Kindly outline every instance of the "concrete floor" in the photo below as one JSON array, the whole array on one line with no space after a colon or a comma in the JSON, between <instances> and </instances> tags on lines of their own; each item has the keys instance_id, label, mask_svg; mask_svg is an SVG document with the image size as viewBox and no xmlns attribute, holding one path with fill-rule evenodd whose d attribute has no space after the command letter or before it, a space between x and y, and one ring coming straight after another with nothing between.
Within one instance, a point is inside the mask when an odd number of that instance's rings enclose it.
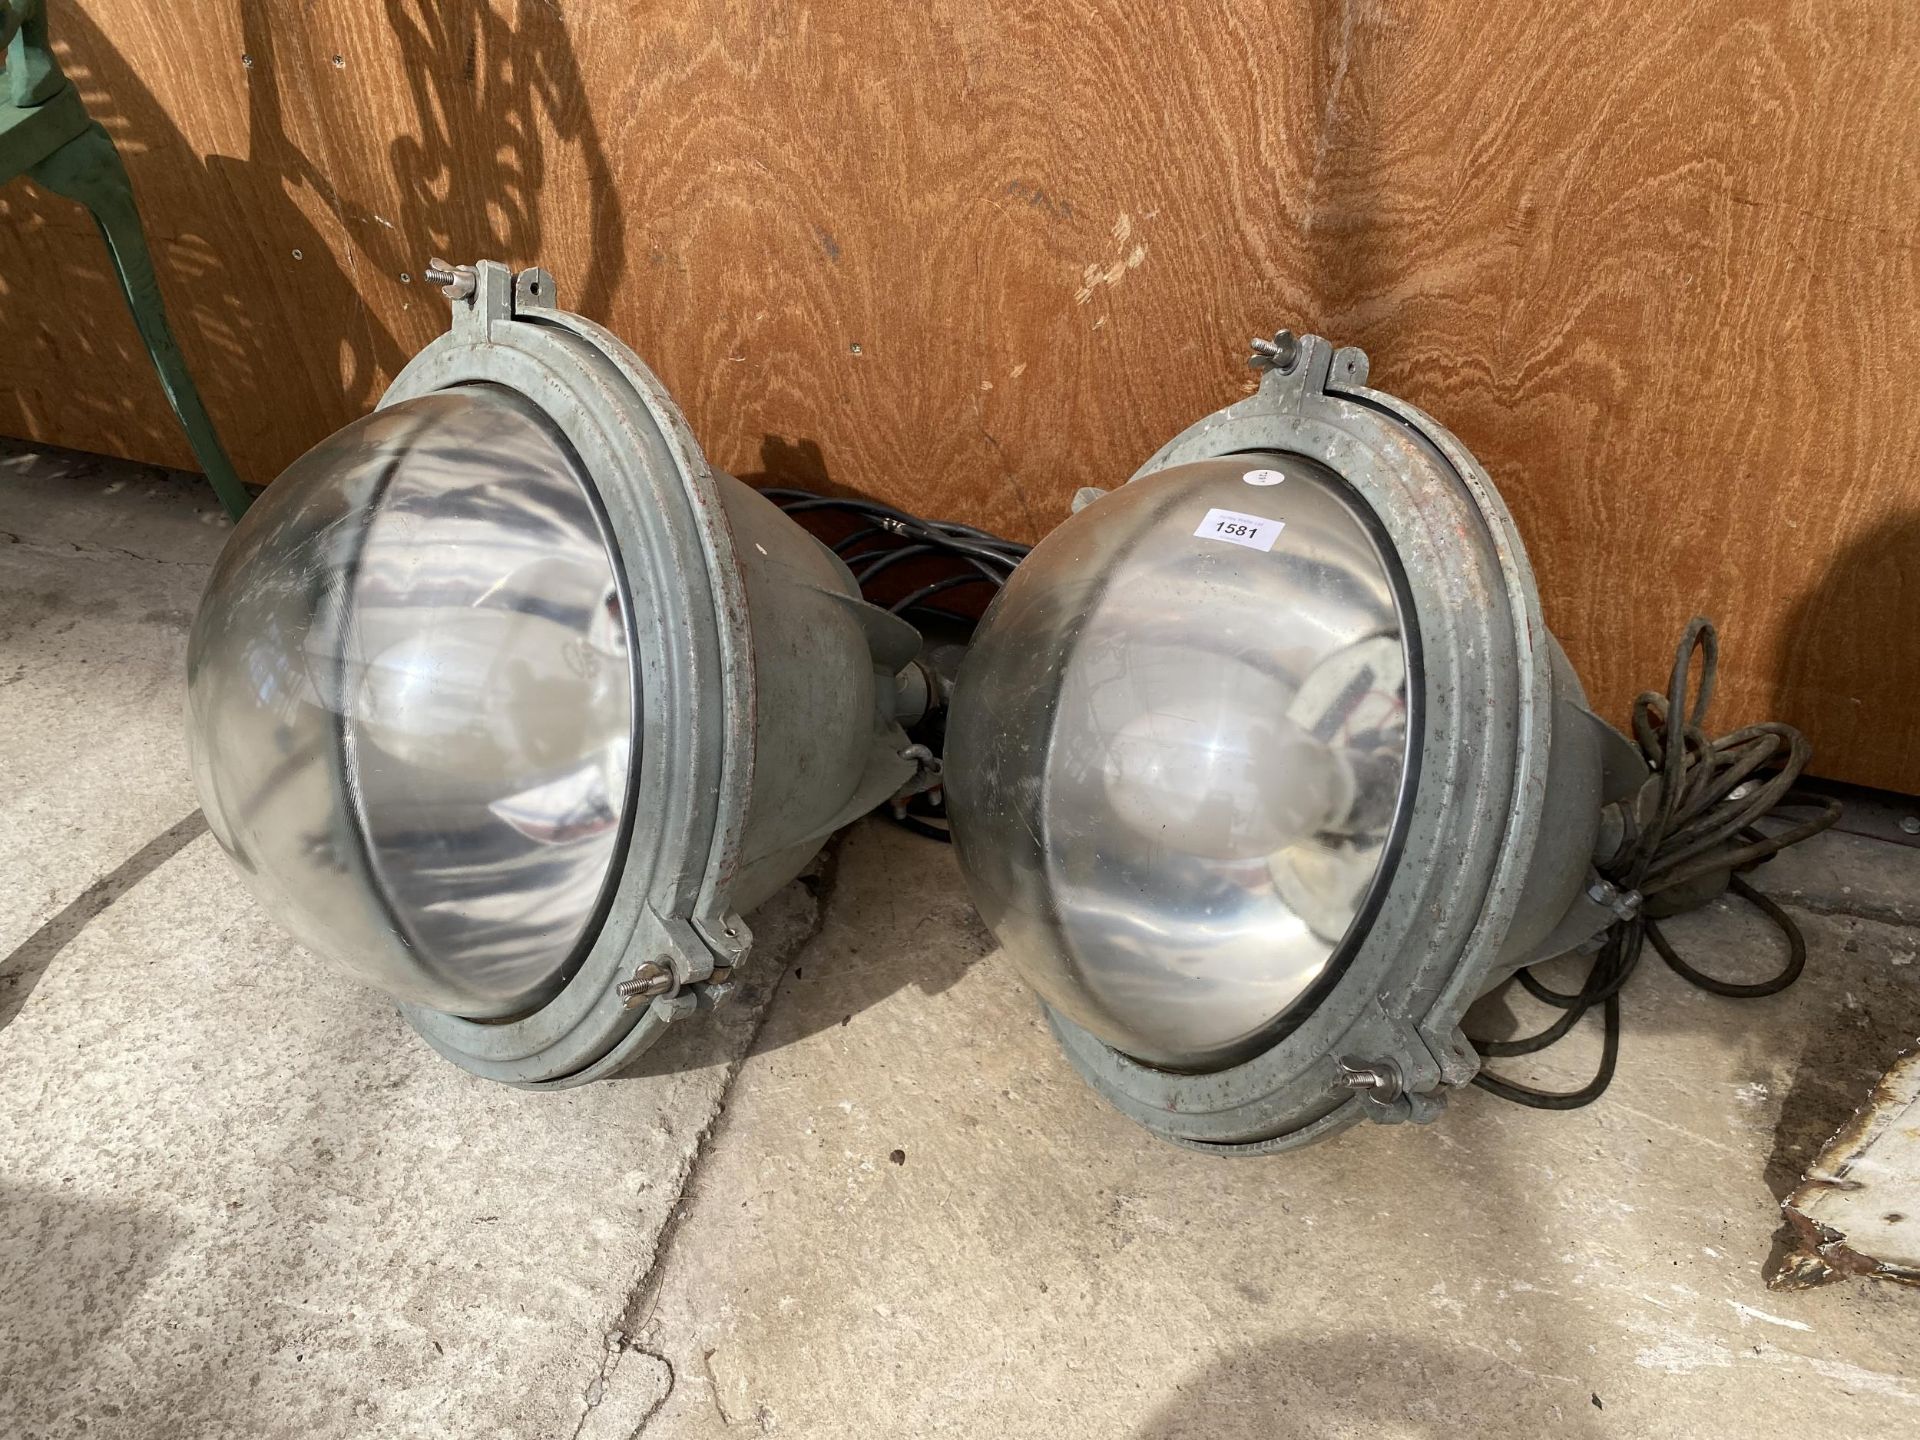
<instances>
[{"instance_id":1,"label":"concrete floor","mask_svg":"<svg viewBox=\"0 0 1920 1440\"><path fill-rule=\"evenodd\" d=\"M1629 990L1621 1076L1603 1102L1577 1114L1538 1115L1469 1090L1434 1127L1357 1130L1328 1145L1270 1161L1227 1163L1160 1145L1107 1109L1072 1073L970 911L946 849L875 824L852 831L814 895L796 886L760 913L752 992L711 1026L685 1028L639 1077L538 1098L477 1082L431 1054L380 999L315 966L263 918L199 823L179 737L184 629L227 525L184 477L11 447L0 454L0 1230L0 1436L1003 1436L1852 1435L1920 1433L1920 1294L1865 1282L1791 1294L1764 1286L1780 1194L1920 1025L1920 853L1832 835L1768 868L1762 883L1797 906L1811 946L1807 978L1784 997L1745 1005L1701 995L1652 963ZM1766 932L1738 910L1711 909L1673 928L1699 962L1730 974L1771 965ZM1586 1036L1532 1078L1573 1079L1594 1053Z\"/></svg>"}]
</instances>

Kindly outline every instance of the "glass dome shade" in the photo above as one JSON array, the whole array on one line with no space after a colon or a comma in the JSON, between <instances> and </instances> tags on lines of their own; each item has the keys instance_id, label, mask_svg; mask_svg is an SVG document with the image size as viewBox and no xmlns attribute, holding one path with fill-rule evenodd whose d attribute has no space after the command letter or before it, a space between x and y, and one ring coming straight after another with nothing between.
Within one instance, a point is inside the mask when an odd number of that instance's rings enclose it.
<instances>
[{"instance_id":1,"label":"glass dome shade","mask_svg":"<svg viewBox=\"0 0 1920 1440\"><path fill-rule=\"evenodd\" d=\"M477 1019L531 1010L558 988L594 931L625 847L638 696L630 656L631 604L592 484L565 439L529 401L499 386L469 385L398 403L353 423L299 458L256 502L218 562L189 643L189 731L195 777L211 827L264 906L308 948L397 998Z\"/></svg>"},{"instance_id":2,"label":"glass dome shade","mask_svg":"<svg viewBox=\"0 0 1920 1440\"><path fill-rule=\"evenodd\" d=\"M957 850L977 905L1013 961L1048 1004L1123 1054L1169 1071L1228 1067L1268 1046L1343 963L1352 934L1390 866L1415 726L1397 574L1368 511L1334 473L1301 456L1254 454L1195 461L1137 479L1078 512L1033 549L984 620L960 675L948 731L947 776Z\"/></svg>"}]
</instances>

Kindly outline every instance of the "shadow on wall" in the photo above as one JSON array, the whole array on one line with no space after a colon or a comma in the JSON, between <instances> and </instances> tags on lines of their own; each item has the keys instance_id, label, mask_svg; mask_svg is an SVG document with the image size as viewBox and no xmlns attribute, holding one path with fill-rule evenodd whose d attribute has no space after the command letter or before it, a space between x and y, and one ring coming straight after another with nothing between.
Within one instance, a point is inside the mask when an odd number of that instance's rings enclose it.
<instances>
[{"instance_id":1,"label":"shadow on wall","mask_svg":"<svg viewBox=\"0 0 1920 1440\"><path fill-rule=\"evenodd\" d=\"M246 157L208 156L206 165L223 190L273 209L266 233L296 242L285 256L298 262L288 273L280 253L265 257L268 275L287 273L296 289L296 310L275 354L276 365L246 372L249 388L237 401L243 416L264 418L273 414L272 396L258 387L261 380L282 380L286 365L298 366L324 409L345 421L356 407L341 403L368 392L405 360L400 344L363 301L352 267L354 258L353 214L325 175L288 133L285 92L300 82L276 38L273 24L263 5L249 4L243 11L244 60L247 65L248 151ZM344 232L329 243L306 216L315 199ZM287 459L322 437L304 435ZM339 392L339 403L325 388L330 385Z\"/></svg>"},{"instance_id":2,"label":"shadow on wall","mask_svg":"<svg viewBox=\"0 0 1920 1440\"><path fill-rule=\"evenodd\" d=\"M790 440L782 436L764 435L760 450L761 464L758 470L744 473L736 477L756 489L775 488L801 489L825 496L851 496L856 493L835 484L831 478L819 442L809 438Z\"/></svg>"},{"instance_id":3,"label":"shadow on wall","mask_svg":"<svg viewBox=\"0 0 1920 1440\"><path fill-rule=\"evenodd\" d=\"M487 6L442 6L415 0L386 0L386 15L398 45L415 118L415 131L394 141L388 150L391 170L402 197L401 235L457 263L493 258L516 267L543 265L556 269L563 305L603 320L627 265L624 223L609 161L590 113L577 59L560 8L537 4L515 5L510 16ZM544 142L547 133L578 152L587 188L587 256L544 256L541 198L555 179ZM414 268L429 258L423 249Z\"/></svg>"},{"instance_id":4,"label":"shadow on wall","mask_svg":"<svg viewBox=\"0 0 1920 1440\"><path fill-rule=\"evenodd\" d=\"M1886 518L1835 556L1820 584L1802 596L1786 621L1772 667L1774 689L1769 710L1803 729L1813 743L1815 773L1839 771L1893 788L1911 791L1920 772L1920 727L1910 714L1869 713L1862 696L1920 693L1920 513ZM1920 994L1902 975L1877 972L1849 972L1857 1004L1796 1036L1801 1053L1795 1081L1782 1106L1766 1179L1777 1198L1791 1192L1826 1142L1862 1103L1873 1084L1920 1032Z\"/></svg>"},{"instance_id":5,"label":"shadow on wall","mask_svg":"<svg viewBox=\"0 0 1920 1440\"><path fill-rule=\"evenodd\" d=\"M396 363L401 353L391 333L360 305L350 278L298 201L302 191L328 192L311 161L288 139L282 117L282 84L272 29L259 7L248 7L244 23L248 153L243 157L212 155L193 163L191 145L156 98L82 9L67 5L54 19L63 64L93 115L110 133L130 171L172 322L221 437L248 481L264 481L262 456L274 466L311 443L315 417L340 415L344 397ZM135 387L69 385L42 398L52 411L40 427L74 443L106 445L149 434L148 450L185 452L97 240L82 251L61 254L37 284L61 297L61 310L86 321L59 335L41 365L53 376L126 377ZM171 165L173 185L153 183ZM195 201L206 205L196 213L181 213ZM300 433L282 435L290 419Z\"/></svg>"},{"instance_id":6,"label":"shadow on wall","mask_svg":"<svg viewBox=\"0 0 1920 1440\"><path fill-rule=\"evenodd\" d=\"M1920 786L1920 727L1911 714L1867 714L1862 695L1920 694L1920 513L1888 517L1835 556L1820 584L1803 596L1787 620L1772 668L1775 686L1770 712L1802 728L1814 745L1814 773L1838 770L1884 788L1911 792Z\"/></svg>"},{"instance_id":7,"label":"shadow on wall","mask_svg":"<svg viewBox=\"0 0 1920 1440\"><path fill-rule=\"evenodd\" d=\"M242 55L232 56L234 90L245 90L246 153L193 158L193 144L84 11L64 6L54 27L64 66L128 162L173 322L210 411L244 478L262 484L317 440L370 409L397 370L444 326L437 295L417 279L429 256L557 264L569 306L604 315L625 268L625 239L609 163L590 119L571 39L557 10L528 4L504 16L484 7L433 7L390 0L385 9L399 52L390 62L412 103L410 131L386 146L400 213L380 215L375 194L356 199L350 180L331 174L325 137L340 132L342 152L352 152L351 131L379 121L351 71L337 68L279 13L253 2L242 8ZM45 390L0 406L0 428L182 460L185 450L133 329L98 241L79 247L72 237L91 226L50 197L25 198L22 186L0 191L0 210L22 235L22 260L46 306L20 373L49 378ZM587 257L544 257L540 202L559 203L581 182L592 233ZM579 152L561 173L546 152L557 141ZM128 384L72 385L74 375L125 378ZM0 279L0 303L22 293Z\"/></svg>"},{"instance_id":8,"label":"shadow on wall","mask_svg":"<svg viewBox=\"0 0 1920 1440\"><path fill-rule=\"evenodd\" d=\"M771 434L762 437L760 468L735 477L757 490L772 488L800 489L826 498L868 500L874 499L833 480L818 442L807 437L794 440ZM920 587L955 575L952 559L925 555L888 567L885 577L865 593L875 603L884 607L905 597ZM997 590L988 584L973 584L942 593L931 605L966 627L979 620ZM815 511L799 523L823 543L835 545L867 527L869 522L844 511ZM890 547L885 537L857 543L840 552L857 573L862 551L877 556ZM929 620L923 611L906 616L926 632ZM921 518L944 519L955 517L934 513Z\"/></svg>"},{"instance_id":9,"label":"shadow on wall","mask_svg":"<svg viewBox=\"0 0 1920 1440\"><path fill-rule=\"evenodd\" d=\"M275 314L250 300L247 276L260 276L269 243L283 262L282 237L308 258L300 280L332 298L325 312L344 322L352 306L339 300L347 282L298 210L271 188L231 173L249 162L215 155L196 162L180 128L81 8L65 5L54 17L54 39L67 73L128 164L173 327L228 450L259 454L260 420L276 412L268 400L286 387L292 348L275 340ZM6 211L31 269L45 317L25 352L25 385L44 373L55 381L27 399L15 399L20 419L0 420L19 433L48 432L72 444L129 445L191 465L109 267L108 254L77 206L44 195L28 199L26 183L6 187ZM173 166L173 196L212 200L203 213L177 213L180 205L157 206L166 169ZM250 130L277 104L270 88L250 91ZM249 16L250 42L257 42L257 17ZM97 384L72 384L77 376L94 376ZM48 333L54 314L66 322ZM3 285L11 306L17 291Z\"/></svg>"}]
</instances>

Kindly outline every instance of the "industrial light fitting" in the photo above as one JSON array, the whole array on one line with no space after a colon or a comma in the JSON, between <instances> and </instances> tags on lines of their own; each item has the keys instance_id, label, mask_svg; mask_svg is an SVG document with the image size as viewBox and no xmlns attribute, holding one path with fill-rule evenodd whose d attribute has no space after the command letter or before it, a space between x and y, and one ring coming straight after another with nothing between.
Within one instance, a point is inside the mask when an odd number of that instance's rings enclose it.
<instances>
[{"instance_id":1,"label":"industrial light fitting","mask_svg":"<svg viewBox=\"0 0 1920 1440\"><path fill-rule=\"evenodd\" d=\"M1807 762L1805 741L1782 725L1704 736L1716 641L1703 621L1688 630L1667 696L1642 697L1633 741L1595 717L1544 619L1523 544L1493 484L1471 454L1430 416L1368 385L1364 354L1286 332L1254 345L1257 391L1185 430L1114 491L1083 490L1069 519L1034 548L858 500L774 492L793 512L835 513L854 528L829 550L761 495L709 466L662 385L608 332L556 307L549 273L434 263L454 324L402 372L374 411L299 458L242 520L216 567L189 642L189 729L194 772L211 828L266 908L309 948L392 995L435 1049L479 1075L527 1087L569 1086L616 1072L675 1022L725 1000L752 941L742 915L800 871L836 827L942 779L942 763L902 727L944 718L946 816L971 896L1082 1074L1118 1108L1168 1140L1221 1153L1263 1153L1313 1142L1361 1119L1428 1121L1469 1080L1529 1103L1570 1107L1604 1090L1618 1049L1618 994L1648 941L1684 976L1726 995L1769 995L1799 973L1798 932L1736 874L1834 817L1755 837ZM1678 960L1652 919L1731 886L1763 907L1790 938L1789 966L1763 985L1721 983ZM1536 1050L1600 1005L1607 1045L1594 1082L1556 1096L1485 1075L1481 1058ZM948 688L905 619L953 588L1004 582ZM1526 1042L1470 1041L1462 1023L1473 1002L1514 976L1566 1018ZM1559 995L1526 967L1577 950L1595 957L1579 990ZM861 595L883 575L906 590L883 609ZM1690 659L1705 650L1700 693L1688 701ZM930 584L902 561L955 566Z\"/></svg>"},{"instance_id":2,"label":"industrial light fitting","mask_svg":"<svg viewBox=\"0 0 1920 1440\"><path fill-rule=\"evenodd\" d=\"M1257 391L1183 431L1115 491L1083 490L1074 515L1033 548L978 627L947 715L947 798L955 846L977 909L1038 995L1071 1062L1116 1107L1168 1140L1225 1153L1261 1153L1311 1143L1359 1120L1431 1120L1451 1090L1481 1075L1481 1053L1461 1025L1471 1004L1509 978L1533 962L1599 946L1590 986L1558 1000L1573 1020L1591 1006L1609 1006L1608 1051L1594 1085L1560 1096L1481 1078L1510 1097L1564 1109L1603 1090L1617 1045L1617 994L1648 935L1637 914L1643 891L1697 900L1800 833L1739 850L1738 832L1779 801L1805 761L1804 743L1780 726L1723 750L1679 725L1689 658L1711 629L1691 631L1676 672L1675 725L1650 717L1640 746L1591 714L1575 673L1546 625L1521 539L1489 476L1454 436L1413 406L1369 387L1363 353L1287 332L1254 344ZM1783 767L1751 806L1728 792L1766 764Z\"/></svg>"},{"instance_id":3,"label":"industrial light fitting","mask_svg":"<svg viewBox=\"0 0 1920 1440\"><path fill-rule=\"evenodd\" d=\"M194 774L211 828L264 906L310 949L393 996L435 1049L476 1073L525 1087L576 1084L617 1070L674 1022L724 999L752 941L742 915L800 871L834 830L912 785L930 769L899 724L915 689L895 682L919 648L913 626L863 601L847 566L750 488L709 466L661 383L606 330L555 307L552 275L488 264L437 268L454 310L452 328L409 363L373 412L310 450L270 487L237 527L212 576L189 643L189 730Z\"/></svg>"}]
</instances>

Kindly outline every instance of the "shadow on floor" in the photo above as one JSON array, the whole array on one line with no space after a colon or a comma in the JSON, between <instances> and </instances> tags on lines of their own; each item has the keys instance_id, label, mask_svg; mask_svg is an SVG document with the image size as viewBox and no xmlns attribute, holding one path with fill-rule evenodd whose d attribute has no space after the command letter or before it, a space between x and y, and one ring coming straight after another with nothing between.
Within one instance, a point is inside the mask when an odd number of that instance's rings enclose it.
<instances>
[{"instance_id":1,"label":"shadow on floor","mask_svg":"<svg viewBox=\"0 0 1920 1440\"><path fill-rule=\"evenodd\" d=\"M59 953L94 919L147 876L208 829L204 814L198 810L165 830L106 875L98 878L0 961L0 1030L14 1019Z\"/></svg>"},{"instance_id":2,"label":"shadow on floor","mask_svg":"<svg viewBox=\"0 0 1920 1440\"><path fill-rule=\"evenodd\" d=\"M1136 1440L1261 1440L1267 1437L1371 1434L1451 1440L1461 1435L1530 1433L1582 1438L1604 1434L1604 1398L1594 1393L1578 1411L1519 1415L1520 1401L1499 1401L1497 1363L1466 1346L1446 1349L1412 1333L1344 1333L1332 1328L1319 1340L1239 1347L1225 1351L1181 1385L1179 1397L1162 1405L1134 1434Z\"/></svg>"},{"instance_id":3,"label":"shadow on floor","mask_svg":"<svg viewBox=\"0 0 1920 1440\"><path fill-rule=\"evenodd\" d=\"M835 837L821 860L795 884L808 888L819 909L818 929L786 953L752 956L741 975L742 990L718 1015L677 1027L618 1074L620 1080L642 1079L728 1060L737 1047L731 1015L757 1013L769 991L775 992L766 1022L754 1042L755 1052L776 1049L851 1023L853 1017L909 987L927 996L945 992L994 949L994 941L951 878L951 848L871 817ZM886 847L895 884L882 893L847 893L836 884L848 847ZM914 917L905 941L862 939L877 926L877 910ZM941 883L926 883L946 871ZM777 896L767 907L785 903Z\"/></svg>"},{"instance_id":4,"label":"shadow on floor","mask_svg":"<svg viewBox=\"0 0 1920 1440\"><path fill-rule=\"evenodd\" d=\"M99 1353L117 1342L132 1306L183 1239L184 1230L161 1211L84 1196L50 1186L30 1186L0 1182L0 1351L10 1362L0 1373L0 1415L7 1417L9 1434L70 1434L89 1429L92 1422L143 1412L144 1395L101 1383L105 1377L124 1376L129 1366L113 1363Z\"/></svg>"}]
</instances>

